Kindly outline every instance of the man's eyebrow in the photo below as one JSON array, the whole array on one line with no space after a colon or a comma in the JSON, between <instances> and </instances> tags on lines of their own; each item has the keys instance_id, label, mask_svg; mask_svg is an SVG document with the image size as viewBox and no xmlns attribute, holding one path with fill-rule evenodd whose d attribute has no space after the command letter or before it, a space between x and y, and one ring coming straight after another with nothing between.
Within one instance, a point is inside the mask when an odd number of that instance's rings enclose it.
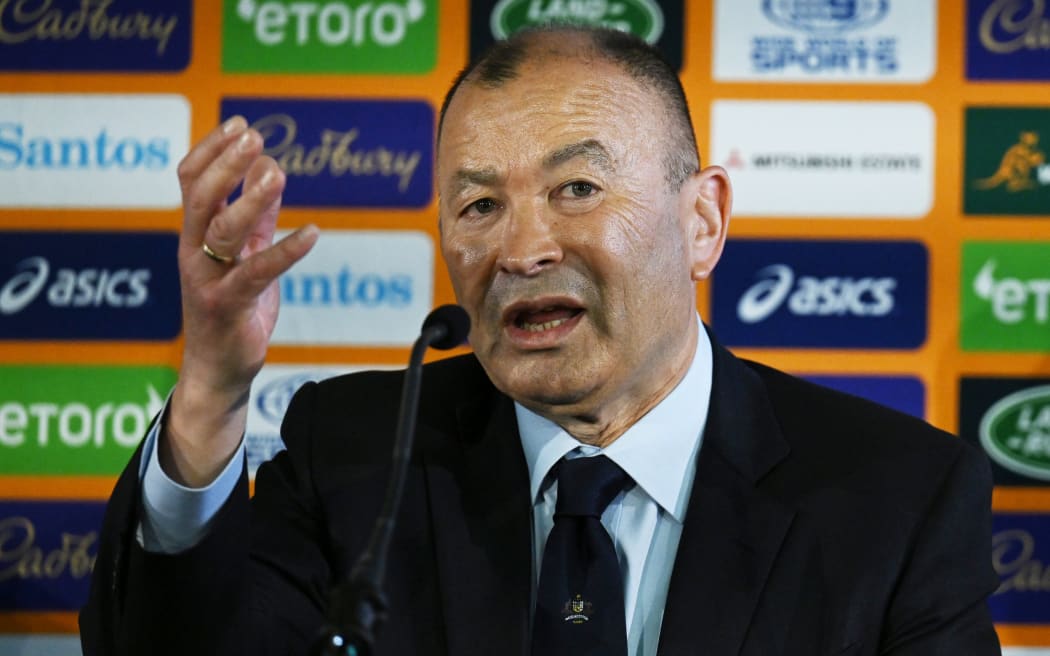
<instances>
[{"instance_id":1,"label":"man's eyebrow","mask_svg":"<svg viewBox=\"0 0 1050 656\"><path fill-rule=\"evenodd\" d=\"M481 169L477 170L469 169L459 169L453 174L451 182L452 189L452 193L456 194L460 193L471 186L492 186L498 182L499 176L497 172L493 169Z\"/></svg>"},{"instance_id":2,"label":"man's eyebrow","mask_svg":"<svg viewBox=\"0 0 1050 656\"><path fill-rule=\"evenodd\" d=\"M609 173L614 172L613 160L606 148L598 141L594 139L590 139L567 145L552 152L543 159L543 168L552 169L577 157L583 157L596 166Z\"/></svg>"}]
</instances>

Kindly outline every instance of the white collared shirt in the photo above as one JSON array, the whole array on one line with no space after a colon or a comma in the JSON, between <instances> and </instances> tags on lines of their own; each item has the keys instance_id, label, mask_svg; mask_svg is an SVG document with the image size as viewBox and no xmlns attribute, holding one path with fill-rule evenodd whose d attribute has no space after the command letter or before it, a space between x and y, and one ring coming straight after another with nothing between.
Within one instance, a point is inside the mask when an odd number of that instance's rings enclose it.
<instances>
[{"instance_id":1,"label":"white collared shirt","mask_svg":"<svg viewBox=\"0 0 1050 656\"><path fill-rule=\"evenodd\" d=\"M696 351L688 372L671 393L604 450L579 442L556 424L515 403L520 436L529 470L533 513L533 589L538 585L544 545L552 528L558 482L547 474L562 457L574 458L603 454L622 468L637 483L620 494L609 504L601 519L616 548L623 579L629 656L652 656L656 654L668 588L695 473L695 467L708 412L712 382L712 349L707 333L700 324Z\"/></svg>"}]
</instances>

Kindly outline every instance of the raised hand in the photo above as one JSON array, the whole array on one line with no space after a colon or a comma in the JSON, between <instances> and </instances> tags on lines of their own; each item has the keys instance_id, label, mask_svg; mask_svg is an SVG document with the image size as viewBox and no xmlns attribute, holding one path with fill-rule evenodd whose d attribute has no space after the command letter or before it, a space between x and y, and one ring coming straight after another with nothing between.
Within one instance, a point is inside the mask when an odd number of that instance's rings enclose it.
<instances>
[{"instance_id":1,"label":"raised hand","mask_svg":"<svg viewBox=\"0 0 1050 656\"><path fill-rule=\"evenodd\" d=\"M234 453L245 428L250 383L261 368L276 321L279 301L278 277L309 252L319 235L316 226L304 226L274 245L273 240L285 177L275 160L262 154L263 138L240 117L233 117L207 135L180 163L178 173L182 191L184 220L178 251L185 340L181 369L160 446L161 464L170 477L183 484L198 487L214 479ZM243 180L243 193L234 203L227 203L227 198Z\"/></svg>"}]
</instances>

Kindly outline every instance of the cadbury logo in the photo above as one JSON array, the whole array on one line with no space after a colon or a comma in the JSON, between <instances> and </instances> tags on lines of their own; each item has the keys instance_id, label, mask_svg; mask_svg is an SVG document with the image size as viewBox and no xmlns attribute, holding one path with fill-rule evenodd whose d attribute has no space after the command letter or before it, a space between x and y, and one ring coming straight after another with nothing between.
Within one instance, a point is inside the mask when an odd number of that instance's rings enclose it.
<instances>
[{"instance_id":1,"label":"cadbury logo","mask_svg":"<svg viewBox=\"0 0 1050 656\"><path fill-rule=\"evenodd\" d=\"M1045 0L997 0L990 5L981 18L979 26L979 34L982 45L989 51L998 54L1008 54L1023 50L1050 50L1050 19L1045 17Z\"/></svg>"},{"instance_id":2,"label":"cadbury logo","mask_svg":"<svg viewBox=\"0 0 1050 656\"><path fill-rule=\"evenodd\" d=\"M1013 591L1019 592L1030 591L1050 591L1050 569L1039 560L1033 557L1036 545L1034 537L1027 531L1019 529L1001 531L994 535L992 557L994 569L1001 579L1000 585L994 594L1000 594Z\"/></svg>"},{"instance_id":3,"label":"cadbury logo","mask_svg":"<svg viewBox=\"0 0 1050 656\"><path fill-rule=\"evenodd\" d=\"M132 40L155 41L157 55L163 55L170 39L178 24L178 16L152 15L146 11L138 10L123 13L113 8L114 0L81 0L79 7L68 12L54 7L52 0L0 0L0 43L16 45L30 41L70 41L86 36L93 41L123 41Z\"/></svg>"},{"instance_id":4,"label":"cadbury logo","mask_svg":"<svg viewBox=\"0 0 1050 656\"><path fill-rule=\"evenodd\" d=\"M252 127L258 130L264 138L264 153L273 157L288 175L312 177L320 175L326 171L334 177L349 176L358 177L377 176L398 178L398 191L405 192L409 186L422 158L421 150L397 151L380 146L369 148L355 148L355 144L361 135L357 127L344 131L325 129L320 133L320 143L308 146L297 142L298 124L294 118L286 114L270 114L253 123Z\"/></svg>"},{"instance_id":5,"label":"cadbury logo","mask_svg":"<svg viewBox=\"0 0 1050 656\"><path fill-rule=\"evenodd\" d=\"M93 568L96 556L88 552L98 541L98 533L94 531L81 535L62 532L60 547L46 552L36 544L36 528L32 521L25 517L15 516L0 520L0 582L12 579L45 579L54 580L66 575L78 580L89 576Z\"/></svg>"}]
</instances>

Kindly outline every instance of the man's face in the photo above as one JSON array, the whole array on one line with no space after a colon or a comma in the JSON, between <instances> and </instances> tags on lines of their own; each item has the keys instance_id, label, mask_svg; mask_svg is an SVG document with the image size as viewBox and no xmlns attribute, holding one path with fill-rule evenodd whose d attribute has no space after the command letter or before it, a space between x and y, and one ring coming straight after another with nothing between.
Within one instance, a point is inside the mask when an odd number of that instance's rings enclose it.
<instances>
[{"instance_id":1,"label":"man's face","mask_svg":"<svg viewBox=\"0 0 1050 656\"><path fill-rule=\"evenodd\" d=\"M447 109L438 154L442 249L458 301L472 317L471 345L496 387L538 412L553 407L585 414L599 412L605 403L649 393L689 362L695 340L694 231L695 186L685 185L681 191L669 189L665 171L666 123L659 97L611 64L603 61L561 58L523 64L517 77L495 88L464 83Z\"/></svg>"}]
</instances>

